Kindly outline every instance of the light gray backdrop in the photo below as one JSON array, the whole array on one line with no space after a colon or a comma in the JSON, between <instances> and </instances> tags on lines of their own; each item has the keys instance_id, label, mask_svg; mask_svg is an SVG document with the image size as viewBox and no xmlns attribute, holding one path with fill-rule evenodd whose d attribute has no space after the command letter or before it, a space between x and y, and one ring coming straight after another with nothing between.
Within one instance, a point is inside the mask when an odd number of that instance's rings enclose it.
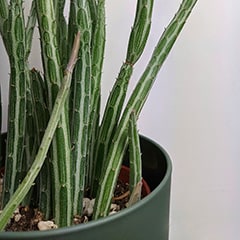
<instances>
[{"instance_id":1,"label":"light gray backdrop","mask_svg":"<svg viewBox=\"0 0 240 240\"><path fill-rule=\"evenodd\" d=\"M235 0L226 1L222 0L199 0L180 37L160 73L139 120L139 129L141 133L157 141L168 151L173 161L173 178L172 187L170 240L238 240L240 235L240 209L239 205L240 199L240 170L240 151L239 144L240 128L239 124L240 120L240 78L239 58L240 46L240 28L239 1ZM134 15L136 0L130 0L113 1L107 0L107 45L104 70L103 93L103 102L104 102L117 75L120 64L124 61L127 40ZM148 59L160 34L179 6L181 0L156 0L155 5L151 36L146 50L142 59L135 69L135 76L129 84L133 87ZM6 113L7 99L7 83L8 75L5 51L0 44L0 80L4 97L3 102L3 108ZM39 60L37 42L34 42L34 50L30 64L39 67ZM6 130L6 116L2 128ZM26 0L26 10L30 1Z\"/></svg>"}]
</instances>

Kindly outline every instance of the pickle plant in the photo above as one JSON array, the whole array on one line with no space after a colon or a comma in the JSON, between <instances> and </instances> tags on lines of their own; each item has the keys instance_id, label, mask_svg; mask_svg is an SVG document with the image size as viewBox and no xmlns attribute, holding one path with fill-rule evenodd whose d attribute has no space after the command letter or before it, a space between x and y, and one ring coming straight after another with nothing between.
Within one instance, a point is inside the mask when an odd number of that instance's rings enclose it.
<instances>
[{"instance_id":1,"label":"pickle plant","mask_svg":"<svg viewBox=\"0 0 240 240\"><path fill-rule=\"evenodd\" d=\"M71 0L68 20L64 16L65 0L32 0L32 4L29 17L25 20L22 0L0 0L0 31L9 59L10 69L8 123L4 181L2 203L3 210L0 216L0 229L4 228L13 211L21 204L27 205L34 204L43 212L46 218L53 217L55 221L60 227L71 225L74 214L81 215L83 199L86 189L90 189L89 196L96 198L93 219L97 219L108 215L109 208L124 155L129 145L130 152L130 188L132 192L141 180L141 164L138 135L136 129L136 121L159 71L192 10L198 0L183 0L177 12L163 33L159 40L148 64L131 95L124 109L123 108L129 81L132 75L134 66L143 53L150 31L152 13L154 0L137 0L135 19L130 34L126 57L107 101L101 122L100 120L101 82L105 43L105 0ZM28 60L31 49L33 34L36 24L39 28L43 74L35 69L29 69Z\"/></svg>"}]
</instances>

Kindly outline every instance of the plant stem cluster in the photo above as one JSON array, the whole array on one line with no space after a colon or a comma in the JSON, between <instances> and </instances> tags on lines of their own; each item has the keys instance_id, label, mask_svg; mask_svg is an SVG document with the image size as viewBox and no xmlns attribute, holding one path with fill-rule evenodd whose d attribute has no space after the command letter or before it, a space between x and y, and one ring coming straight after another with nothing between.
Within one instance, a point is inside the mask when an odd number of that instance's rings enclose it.
<instances>
[{"instance_id":1,"label":"plant stem cluster","mask_svg":"<svg viewBox=\"0 0 240 240\"><path fill-rule=\"evenodd\" d=\"M108 215L114 190L124 155L129 145L130 151L130 184L132 192L141 180L141 163L139 143L136 122L159 71L164 62L197 0L183 0L176 14L163 33L159 40L148 64L131 95L129 100L123 110L128 84L132 75L134 66L143 53L150 31L153 6L153 0L137 0L135 19L130 34L126 57L108 99L101 123L99 118L101 95L101 81L105 44L105 0L70 0L69 20L64 18L65 0L33 0L28 19L24 19L23 0L0 0L0 31L9 59L10 66L8 123L4 181L2 202L4 209L0 216L0 228L3 229L12 213L19 204L36 204L44 213L46 218L53 217L55 221L60 227L72 225L73 215L81 215L83 199L85 191L89 187L91 197L96 198L94 208L93 218L97 219ZM43 74L35 69L29 70L28 59L31 49L33 34L36 24L39 28Z\"/></svg>"}]
</instances>

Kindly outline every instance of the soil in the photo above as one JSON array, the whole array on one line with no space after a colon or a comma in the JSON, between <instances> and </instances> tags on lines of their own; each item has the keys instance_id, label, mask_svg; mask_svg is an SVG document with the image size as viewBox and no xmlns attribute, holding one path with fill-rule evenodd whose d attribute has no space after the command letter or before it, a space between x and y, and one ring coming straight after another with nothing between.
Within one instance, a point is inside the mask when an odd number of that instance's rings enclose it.
<instances>
[{"instance_id":1,"label":"soil","mask_svg":"<svg viewBox=\"0 0 240 240\"><path fill-rule=\"evenodd\" d=\"M8 225L6 226L5 231L38 231L38 223L41 221L50 220L48 219L44 219L44 215L38 209L34 209L29 207L20 206L18 211L15 211L12 218L10 220ZM114 212L119 211L125 208L126 208L126 203L128 202L130 193L129 190L129 185L124 183L123 182L119 180L115 189L114 195L112 203L117 204L117 209L118 210L114 209ZM73 220L73 224L80 224L85 223L89 221L91 221L91 217L85 216L74 216Z\"/></svg>"},{"instance_id":2,"label":"soil","mask_svg":"<svg viewBox=\"0 0 240 240\"><path fill-rule=\"evenodd\" d=\"M128 183L125 183L120 180L118 180L115 190L113 199L113 203L117 204L120 208L120 210L126 208L126 204L128 201L130 196L129 185Z\"/></svg>"},{"instance_id":3,"label":"soil","mask_svg":"<svg viewBox=\"0 0 240 240\"><path fill-rule=\"evenodd\" d=\"M38 230L37 223L38 225L38 222L43 220L43 214L37 209L26 207L21 206L20 208L19 206L19 211L16 211L13 215L13 216L10 220L9 224L6 226L5 231L34 231Z\"/></svg>"}]
</instances>

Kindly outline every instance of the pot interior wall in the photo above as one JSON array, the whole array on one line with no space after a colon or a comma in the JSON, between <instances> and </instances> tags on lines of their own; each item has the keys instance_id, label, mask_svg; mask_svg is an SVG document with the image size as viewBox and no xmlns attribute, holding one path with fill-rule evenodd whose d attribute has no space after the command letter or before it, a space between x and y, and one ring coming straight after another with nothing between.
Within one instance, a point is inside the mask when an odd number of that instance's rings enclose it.
<instances>
[{"instance_id":1,"label":"pot interior wall","mask_svg":"<svg viewBox=\"0 0 240 240\"><path fill-rule=\"evenodd\" d=\"M151 191L155 189L160 183L163 179L166 173L167 169L167 164L166 157L162 151L159 151L159 147L155 144L149 139L145 137L141 136L140 141L142 156L142 171L143 177L146 181L150 187ZM127 153L124 159L124 165L129 165L128 160L128 155Z\"/></svg>"}]
</instances>

